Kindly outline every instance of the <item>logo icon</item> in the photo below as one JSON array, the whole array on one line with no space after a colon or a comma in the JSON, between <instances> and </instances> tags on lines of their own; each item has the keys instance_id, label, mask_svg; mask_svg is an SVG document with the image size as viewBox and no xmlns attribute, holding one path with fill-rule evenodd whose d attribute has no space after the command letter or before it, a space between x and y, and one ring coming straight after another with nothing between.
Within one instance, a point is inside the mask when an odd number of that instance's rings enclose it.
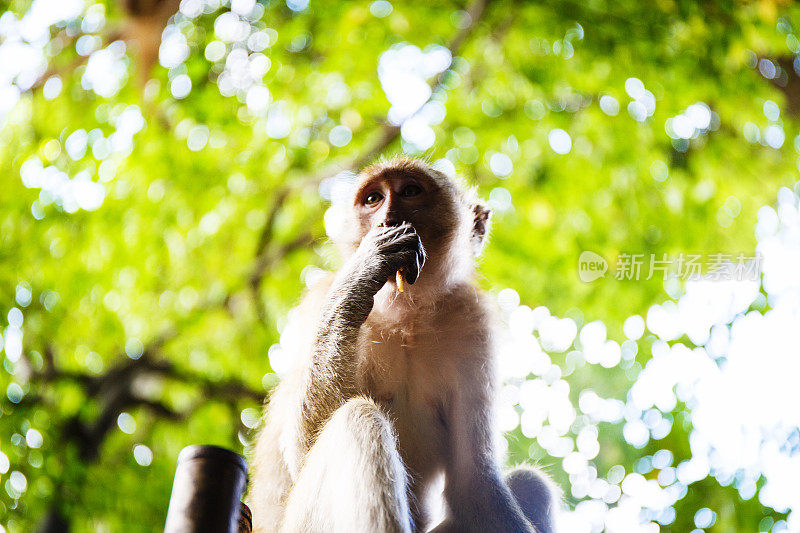
<instances>
[{"instance_id":1,"label":"logo icon","mask_svg":"<svg viewBox=\"0 0 800 533\"><path fill-rule=\"evenodd\" d=\"M604 276L608 269L608 263L603 257L596 253L591 251L583 251L579 257L579 272L578 272L580 280L585 283L590 283Z\"/></svg>"}]
</instances>

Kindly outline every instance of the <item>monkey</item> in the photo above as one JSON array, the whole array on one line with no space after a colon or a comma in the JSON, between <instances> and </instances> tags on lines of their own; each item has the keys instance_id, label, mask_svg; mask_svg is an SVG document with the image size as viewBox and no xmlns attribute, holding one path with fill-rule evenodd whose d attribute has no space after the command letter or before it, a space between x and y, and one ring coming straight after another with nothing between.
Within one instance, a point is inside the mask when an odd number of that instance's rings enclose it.
<instances>
[{"instance_id":1,"label":"monkey","mask_svg":"<svg viewBox=\"0 0 800 533\"><path fill-rule=\"evenodd\" d=\"M295 365L271 393L251 457L252 475L248 495L255 531L319 532L553 532L557 492L548 477L529 466L520 466L504 476L495 442L493 407L494 393L493 317L487 299L475 283L475 261L488 237L491 211L471 190L421 160L400 157L375 164L359 172L345 200L333 201L341 219L332 238L345 260L342 268L311 287L294 314L294 332L282 347L293 351ZM438 525L433 515L438 487L445 512Z\"/></svg>"}]
</instances>

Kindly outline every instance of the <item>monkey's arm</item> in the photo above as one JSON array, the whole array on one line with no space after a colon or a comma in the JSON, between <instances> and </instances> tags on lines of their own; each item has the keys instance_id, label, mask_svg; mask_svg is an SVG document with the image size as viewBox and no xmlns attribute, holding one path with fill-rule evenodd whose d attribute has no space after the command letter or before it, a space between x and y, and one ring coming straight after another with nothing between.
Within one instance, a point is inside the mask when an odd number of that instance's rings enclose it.
<instances>
[{"instance_id":1,"label":"monkey's arm","mask_svg":"<svg viewBox=\"0 0 800 533\"><path fill-rule=\"evenodd\" d=\"M534 532L534 528L528 521L505 481L494 450L493 438L495 434L493 427L491 370L485 358L467 358L462 367L457 388L453 392L449 412L448 428L449 432L449 461L446 467L445 494L451 514L435 531ZM485 333L476 337L477 341L469 350L489 350L489 334Z\"/></svg>"},{"instance_id":2,"label":"monkey's arm","mask_svg":"<svg viewBox=\"0 0 800 533\"><path fill-rule=\"evenodd\" d=\"M300 405L298 431L300 453L304 455L312 446L319 430L335 410L356 394L357 345L360 329L372 308L373 291L378 292L374 282L359 275L356 269L342 269L325 297L323 308L311 348L310 359L301 379L299 394Z\"/></svg>"},{"instance_id":3,"label":"monkey's arm","mask_svg":"<svg viewBox=\"0 0 800 533\"><path fill-rule=\"evenodd\" d=\"M323 300L322 307L310 350L310 360L302 375L299 391L300 406L297 434L301 454L306 454L313 444L320 429L336 409L358 393L358 386L356 377L359 333L373 307L375 294L398 269L403 268L408 283L413 283L418 276L425 256L419 237L409 223L398 226L374 228L364 237L357 251L340 270Z\"/></svg>"}]
</instances>

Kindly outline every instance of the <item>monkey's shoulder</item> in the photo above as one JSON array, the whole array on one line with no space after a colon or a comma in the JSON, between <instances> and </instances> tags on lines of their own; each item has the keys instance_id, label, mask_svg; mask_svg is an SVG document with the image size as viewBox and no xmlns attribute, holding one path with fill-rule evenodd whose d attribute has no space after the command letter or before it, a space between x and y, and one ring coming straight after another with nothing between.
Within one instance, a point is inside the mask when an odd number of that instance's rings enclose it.
<instances>
[{"instance_id":1,"label":"monkey's shoulder","mask_svg":"<svg viewBox=\"0 0 800 533\"><path fill-rule=\"evenodd\" d=\"M309 301L321 301L331 288L336 276L335 272L315 270L319 275L313 279L307 281L307 288L303 294L300 304L301 305Z\"/></svg>"}]
</instances>

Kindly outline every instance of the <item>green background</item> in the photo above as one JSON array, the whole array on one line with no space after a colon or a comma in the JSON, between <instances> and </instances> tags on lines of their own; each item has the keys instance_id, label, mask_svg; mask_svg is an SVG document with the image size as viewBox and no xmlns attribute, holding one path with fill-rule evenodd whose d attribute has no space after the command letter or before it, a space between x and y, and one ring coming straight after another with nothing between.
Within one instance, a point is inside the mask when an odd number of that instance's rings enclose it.
<instances>
[{"instance_id":1,"label":"green background","mask_svg":"<svg viewBox=\"0 0 800 533\"><path fill-rule=\"evenodd\" d=\"M86 2L80 16L52 24L40 46L45 63L32 83L19 77L3 85L19 87L19 98L0 122L0 323L6 346L0 379L0 522L11 532L33 531L49 513L56 513L76 531L151 531L163 526L177 454L184 445L209 442L244 452L253 437L262 397L277 380L267 357L304 286L305 267L335 268L338 260L326 237L322 218L329 204L319 193L321 180L379 157L403 152L449 162L495 206L493 233L480 264L480 284L492 294L512 287L522 303L583 324L602 319L612 340L623 341L623 320L682 292L679 284L665 285L660 276L638 281L612 279L618 254L754 253L756 212L797 180L798 79L791 66L799 43L793 32L794 9L781 1L591 1L583 2L393 2L315 2L297 11L278 1L259 2L244 31L266 34L269 69L252 83L269 88L268 110L248 110L246 91L224 97L219 87L227 59L209 60L209 43L223 38L217 17L231 10L227 2L194 10L187 1L165 30L183 35L189 54L170 68L146 61L159 44L141 37L144 26L159 35L161 26L114 2ZM434 125L435 143L421 151L385 118L390 106L377 74L383 52L404 45L447 47L455 58L444 74L428 76L432 101L447 114ZM785 516L709 476L688 486L662 531L692 531L696 510L708 506L717 516L709 531L765 531ZM664 415L674 422L668 436L637 449L623 439L621 422L600 424L600 454L590 462L603 477L615 464L634 472L640 459L666 448L678 460L690 457L691 408L680 402ZM564 352L549 354L563 372L573 405L589 386L604 398L623 399L649 357L654 335L640 338L637 356L612 368L570 363ZM75 208L56 191L25 183L23 170L47 167L100 184L105 195L98 209ZM118 90L102 96L84 84L91 51L123 39ZM509 436L510 461L540 459L563 489L568 507L579 503L560 464L517 428ZM713 113L711 125L689 139L672 139L665 124L699 101ZM578 277L578 256L588 249L612 262L606 278L585 284ZM639 121L625 80L639 79L656 103L653 112ZM140 129L130 136L131 146L110 147L124 112ZM31 7L30 1L1 2L5 24L15 24ZM547 137L556 127L569 133L571 150L556 154ZM73 158L66 140L78 130L87 132L88 148ZM490 158L501 152L514 166L509 177L494 174ZM763 139L769 125L780 129L786 139L776 149ZM762 58L783 68L770 80L757 67ZM176 99L174 80L186 74L192 91ZM614 97L619 110L613 117L600 108L601 96ZM353 134L343 147L330 132L342 124ZM22 332L21 351L9 358L9 346L17 330ZM276 133L275 121L288 116L289 130ZM243 46L225 42L225 53ZM4 33L0 50L12 42Z\"/></svg>"}]
</instances>

